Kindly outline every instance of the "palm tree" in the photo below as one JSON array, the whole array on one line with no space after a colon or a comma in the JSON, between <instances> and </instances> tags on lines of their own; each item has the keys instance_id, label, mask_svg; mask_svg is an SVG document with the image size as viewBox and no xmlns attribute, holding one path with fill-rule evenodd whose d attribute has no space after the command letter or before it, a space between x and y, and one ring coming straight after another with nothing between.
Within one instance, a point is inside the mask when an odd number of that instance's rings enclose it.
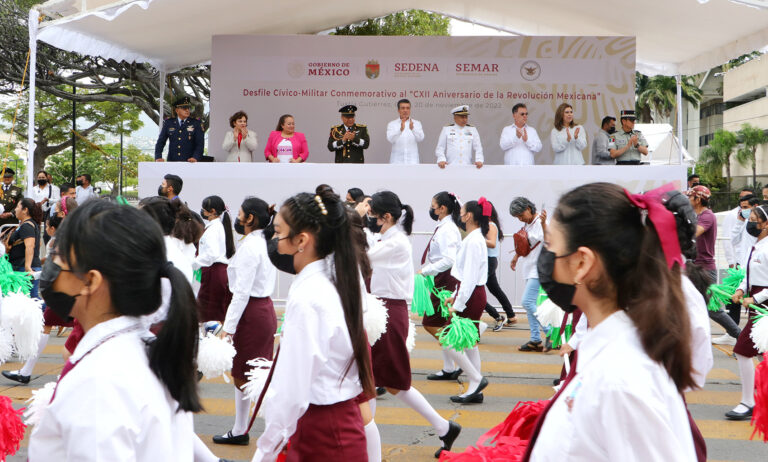
<instances>
[{"instance_id":1,"label":"palm tree","mask_svg":"<svg viewBox=\"0 0 768 462\"><path fill-rule=\"evenodd\" d=\"M757 186L756 175L756 154L757 148L761 145L768 143L768 137L764 130L754 127L747 123L742 125L742 127L738 134L742 142L742 147L737 150L736 159L743 167L751 163L753 187Z\"/></svg>"},{"instance_id":2,"label":"palm tree","mask_svg":"<svg viewBox=\"0 0 768 462\"><path fill-rule=\"evenodd\" d=\"M649 106L641 104L638 96L644 92L648 88L649 77L636 71L635 76L635 90L636 94L635 111L639 122L644 123L652 123L651 109Z\"/></svg>"},{"instance_id":3,"label":"palm tree","mask_svg":"<svg viewBox=\"0 0 768 462\"><path fill-rule=\"evenodd\" d=\"M636 87L637 101L636 106L640 109L641 121L646 123L651 122L650 114L652 109L656 114L669 118L676 105L676 82L675 77L658 75L649 78L644 76L647 80L643 81L636 76ZM702 98L702 91L695 85L692 77L683 76L681 80L681 89L682 99L697 107Z\"/></svg>"},{"instance_id":4,"label":"palm tree","mask_svg":"<svg viewBox=\"0 0 768 462\"><path fill-rule=\"evenodd\" d=\"M735 134L719 128L715 133L713 139L706 148L702 150L699 161L704 167L710 171L722 170L724 166L726 169L726 186L728 194L728 201L730 201L731 181L730 158L738 142Z\"/></svg>"}]
</instances>

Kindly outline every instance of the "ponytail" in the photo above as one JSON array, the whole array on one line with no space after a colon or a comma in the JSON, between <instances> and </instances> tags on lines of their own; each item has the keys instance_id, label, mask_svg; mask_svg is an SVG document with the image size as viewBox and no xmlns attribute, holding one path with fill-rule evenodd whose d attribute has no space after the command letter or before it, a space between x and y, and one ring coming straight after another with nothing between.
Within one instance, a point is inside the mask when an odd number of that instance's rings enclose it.
<instances>
[{"instance_id":1,"label":"ponytail","mask_svg":"<svg viewBox=\"0 0 768 462\"><path fill-rule=\"evenodd\" d=\"M489 231L490 227L489 217L483 215L482 206L478 202L473 200L468 202L464 205L466 212L471 214L473 219L478 225L480 229L483 236L486 237Z\"/></svg>"},{"instance_id":2,"label":"ponytail","mask_svg":"<svg viewBox=\"0 0 768 462\"><path fill-rule=\"evenodd\" d=\"M405 214L402 223L403 230L404 230L406 235L411 235L414 219L414 214L412 208L408 205L403 205L403 210L405 210Z\"/></svg>"},{"instance_id":3,"label":"ponytail","mask_svg":"<svg viewBox=\"0 0 768 462\"><path fill-rule=\"evenodd\" d=\"M212 210L221 218L225 233L225 242L226 256L229 260L235 253L234 235L233 236L232 222L225 204L221 197L214 195L205 198L202 203L203 209L207 211Z\"/></svg>"},{"instance_id":4,"label":"ponytail","mask_svg":"<svg viewBox=\"0 0 768 462\"><path fill-rule=\"evenodd\" d=\"M382 216L387 213L391 215L396 224L403 215L404 210L405 214L402 224L403 229L407 235L411 235L414 218L413 210L410 206L402 204L398 196L394 193L390 191L381 191L372 195L370 203L371 211L378 216Z\"/></svg>"},{"instance_id":5,"label":"ponytail","mask_svg":"<svg viewBox=\"0 0 768 462\"><path fill-rule=\"evenodd\" d=\"M455 225L459 227L461 226L460 215L461 204L455 194L445 191L441 191L434 196L433 198L436 202L438 206L445 206Z\"/></svg>"}]
</instances>

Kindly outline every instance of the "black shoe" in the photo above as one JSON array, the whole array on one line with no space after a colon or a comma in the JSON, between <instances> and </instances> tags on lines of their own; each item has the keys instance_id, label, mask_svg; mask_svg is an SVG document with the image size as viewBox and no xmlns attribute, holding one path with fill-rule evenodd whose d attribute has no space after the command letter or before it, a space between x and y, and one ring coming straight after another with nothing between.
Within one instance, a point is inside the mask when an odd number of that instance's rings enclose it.
<instances>
[{"instance_id":1,"label":"black shoe","mask_svg":"<svg viewBox=\"0 0 768 462\"><path fill-rule=\"evenodd\" d=\"M560 379L554 379L553 381L553 385L556 386L560 384Z\"/></svg>"},{"instance_id":2,"label":"black shoe","mask_svg":"<svg viewBox=\"0 0 768 462\"><path fill-rule=\"evenodd\" d=\"M387 393L387 391L385 387L378 387L377 386L376 391L377 396L381 396Z\"/></svg>"},{"instance_id":3,"label":"black shoe","mask_svg":"<svg viewBox=\"0 0 768 462\"><path fill-rule=\"evenodd\" d=\"M22 384L29 384L31 377L29 376L19 375L18 371L14 372L10 371L2 371L2 375L8 379Z\"/></svg>"},{"instance_id":4,"label":"black shoe","mask_svg":"<svg viewBox=\"0 0 768 462\"><path fill-rule=\"evenodd\" d=\"M454 442L460 433L463 428L457 423L449 420L449 429L447 433L443 436L438 438L442 441L442 446L437 450L435 454L435 458L439 458L442 451L450 451L451 448Z\"/></svg>"},{"instance_id":5,"label":"black shoe","mask_svg":"<svg viewBox=\"0 0 768 462\"><path fill-rule=\"evenodd\" d=\"M226 435L217 435L213 436L213 442L217 444L243 445L249 445L249 435L245 434L236 436L232 435L232 431L228 431Z\"/></svg>"},{"instance_id":6,"label":"black shoe","mask_svg":"<svg viewBox=\"0 0 768 462\"><path fill-rule=\"evenodd\" d=\"M732 410L726 413L725 416L728 420L741 421L747 420L751 420L753 413L753 407L746 406L744 403L739 403L749 408L744 412L739 413Z\"/></svg>"},{"instance_id":7,"label":"black shoe","mask_svg":"<svg viewBox=\"0 0 768 462\"><path fill-rule=\"evenodd\" d=\"M486 388L488 384L488 380L483 377L480 383L476 389L470 394L465 396L451 396L451 401L455 403L464 404L482 403L483 398L481 392Z\"/></svg>"},{"instance_id":8,"label":"black shoe","mask_svg":"<svg viewBox=\"0 0 768 462\"><path fill-rule=\"evenodd\" d=\"M442 374L431 374L427 376L427 380L437 380L444 381L453 380L457 380L463 372L462 368L455 371L449 372L442 370Z\"/></svg>"},{"instance_id":9,"label":"black shoe","mask_svg":"<svg viewBox=\"0 0 768 462\"><path fill-rule=\"evenodd\" d=\"M203 372L197 371L197 381L200 382L204 376Z\"/></svg>"}]
</instances>

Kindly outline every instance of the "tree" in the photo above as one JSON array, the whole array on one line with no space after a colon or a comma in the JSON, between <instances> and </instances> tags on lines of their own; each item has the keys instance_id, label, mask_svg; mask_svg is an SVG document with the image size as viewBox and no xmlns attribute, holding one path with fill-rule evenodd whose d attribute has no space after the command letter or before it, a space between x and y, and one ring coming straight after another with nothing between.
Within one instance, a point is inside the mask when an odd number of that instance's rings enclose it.
<instances>
[{"instance_id":1,"label":"tree","mask_svg":"<svg viewBox=\"0 0 768 462\"><path fill-rule=\"evenodd\" d=\"M641 79L642 89L638 84L638 77L636 74L636 96L637 94L636 106L640 108L641 122L646 123L652 122L651 109L658 115L668 118L676 106L676 81L675 77L657 75L649 78L644 76L647 80ZM694 83L692 78L684 75L681 79L681 95L683 100L688 102L697 107L702 98L702 92Z\"/></svg>"},{"instance_id":2,"label":"tree","mask_svg":"<svg viewBox=\"0 0 768 462\"><path fill-rule=\"evenodd\" d=\"M450 19L442 15L421 10L408 10L377 18L370 18L358 23L336 28L332 35L382 35L391 36L395 35L410 36L448 35Z\"/></svg>"},{"instance_id":3,"label":"tree","mask_svg":"<svg viewBox=\"0 0 768 462\"><path fill-rule=\"evenodd\" d=\"M726 170L726 188L729 195L730 202L731 181L730 159L734 149L738 144L736 134L719 128L715 133L713 139L707 147L702 150L699 161L702 167L710 172L717 170L721 170L724 166Z\"/></svg>"},{"instance_id":4,"label":"tree","mask_svg":"<svg viewBox=\"0 0 768 462\"><path fill-rule=\"evenodd\" d=\"M36 98L35 143L35 160L32 171L36 172L43 168L47 158L68 149L71 157L71 123L72 106L70 102L44 92L38 92ZM90 102L92 103L77 105L77 118L78 132L85 137L92 135L98 130L114 134L129 134L144 125L139 118L139 110L135 105L110 102ZM26 142L28 105L26 100L21 101L14 129L14 140L17 147L26 151ZM0 117L9 124L4 127L6 131L10 131L10 124L13 119L16 104L0 109ZM63 87L59 91L67 92L67 88Z\"/></svg>"},{"instance_id":5,"label":"tree","mask_svg":"<svg viewBox=\"0 0 768 462\"><path fill-rule=\"evenodd\" d=\"M768 137L764 130L754 127L746 122L738 133L738 135L743 144L738 150L736 154L736 160L743 166L751 165L752 173L752 183L753 187L757 187L756 163L756 153L759 146L768 143Z\"/></svg>"}]
</instances>

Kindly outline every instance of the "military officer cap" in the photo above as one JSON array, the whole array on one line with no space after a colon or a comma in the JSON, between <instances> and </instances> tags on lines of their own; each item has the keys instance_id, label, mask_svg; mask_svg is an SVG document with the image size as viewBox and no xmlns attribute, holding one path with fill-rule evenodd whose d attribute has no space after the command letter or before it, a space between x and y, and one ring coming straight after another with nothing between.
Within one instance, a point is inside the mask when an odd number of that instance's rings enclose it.
<instances>
[{"instance_id":1,"label":"military officer cap","mask_svg":"<svg viewBox=\"0 0 768 462\"><path fill-rule=\"evenodd\" d=\"M634 120L636 119L635 112L634 110L622 110L620 113L620 119L629 119Z\"/></svg>"},{"instance_id":2,"label":"military officer cap","mask_svg":"<svg viewBox=\"0 0 768 462\"><path fill-rule=\"evenodd\" d=\"M339 109L339 111L343 116L347 116L354 117L357 110L357 107L354 105L345 105Z\"/></svg>"},{"instance_id":3,"label":"military officer cap","mask_svg":"<svg viewBox=\"0 0 768 462\"><path fill-rule=\"evenodd\" d=\"M174 108L181 107L181 108L186 107L191 107L192 105L191 99L187 96L184 96L179 98L174 101L173 106Z\"/></svg>"},{"instance_id":4,"label":"military officer cap","mask_svg":"<svg viewBox=\"0 0 768 462\"><path fill-rule=\"evenodd\" d=\"M7 167L5 170L4 177L11 177L15 176L15 172L12 168Z\"/></svg>"},{"instance_id":5,"label":"military officer cap","mask_svg":"<svg viewBox=\"0 0 768 462\"><path fill-rule=\"evenodd\" d=\"M465 115L469 115L469 108L467 105L463 105L453 108L452 111L451 111L453 115L461 115L459 116Z\"/></svg>"}]
</instances>

